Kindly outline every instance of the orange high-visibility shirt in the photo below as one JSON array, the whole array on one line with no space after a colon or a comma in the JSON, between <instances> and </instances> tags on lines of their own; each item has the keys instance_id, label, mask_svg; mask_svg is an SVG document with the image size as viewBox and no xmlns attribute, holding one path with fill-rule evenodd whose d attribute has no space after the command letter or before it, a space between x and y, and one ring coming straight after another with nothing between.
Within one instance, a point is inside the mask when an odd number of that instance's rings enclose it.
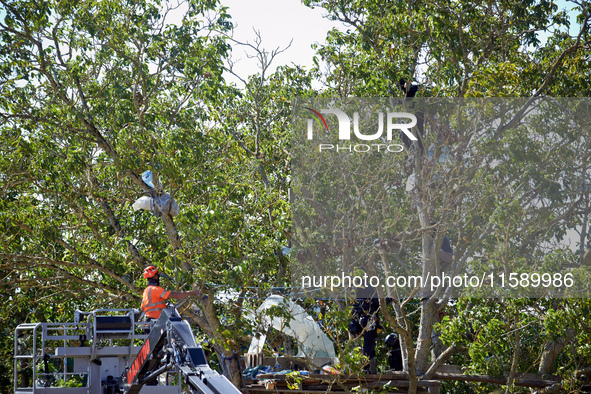
<instances>
[{"instance_id":1,"label":"orange high-visibility shirt","mask_svg":"<svg viewBox=\"0 0 591 394\"><path fill-rule=\"evenodd\" d=\"M162 288L159 286L150 285L144 290L142 304L142 309L145 313L147 317L156 319L160 317L161 311L167 307L165 301L169 296L171 292Z\"/></svg>"}]
</instances>

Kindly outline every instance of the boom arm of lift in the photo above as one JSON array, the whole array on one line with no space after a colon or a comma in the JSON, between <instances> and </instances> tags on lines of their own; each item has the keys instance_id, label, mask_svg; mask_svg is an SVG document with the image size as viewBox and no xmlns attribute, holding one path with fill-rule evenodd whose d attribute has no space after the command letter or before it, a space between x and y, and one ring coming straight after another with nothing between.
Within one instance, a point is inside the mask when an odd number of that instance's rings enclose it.
<instances>
[{"instance_id":1,"label":"boom arm of lift","mask_svg":"<svg viewBox=\"0 0 591 394\"><path fill-rule=\"evenodd\" d=\"M187 321L181 319L175 309L165 309L158 320L153 325L149 335L137 356L122 376L120 388L124 394L137 394L145 384L155 379L162 373L172 370L179 372L193 393L206 394L240 394L240 392L225 376L221 375L209 367L202 347L197 345L190 326Z\"/></svg>"}]
</instances>

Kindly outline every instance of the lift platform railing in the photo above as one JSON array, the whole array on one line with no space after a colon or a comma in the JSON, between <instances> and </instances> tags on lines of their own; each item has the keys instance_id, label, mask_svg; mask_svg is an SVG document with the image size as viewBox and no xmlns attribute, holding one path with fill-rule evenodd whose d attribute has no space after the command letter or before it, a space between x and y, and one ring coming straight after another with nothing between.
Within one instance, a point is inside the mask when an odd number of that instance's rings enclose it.
<instances>
[{"instance_id":1,"label":"lift platform railing","mask_svg":"<svg viewBox=\"0 0 591 394\"><path fill-rule=\"evenodd\" d=\"M189 323L181 318L173 305L162 312L159 319L150 323L140 322L139 311L131 309L104 309L87 312L76 311L74 322L66 323L36 323L19 325L15 331L14 354L14 370L15 394L35 393L76 394L109 394L117 392L128 394L151 393L155 392L180 394L185 389L201 394L241 394L227 378L210 368L202 348L197 344ZM147 383L154 383L157 379L166 386L147 387ZM164 381L157 378L165 374ZM168 377L173 377L173 382L169 381ZM182 377L184 387L180 385Z\"/></svg>"},{"instance_id":2,"label":"lift platform railing","mask_svg":"<svg viewBox=\"0 0 591 394\"><path fill-rule=\"evenodd\" d=\"M56 356L57 348L76 347L84 344L87 339L88 324L68 323L33 323L19 325L15 331L14 354L14 374L15 392L23 392L26 388L30 392L35 392L39 389L59 385L66 385L75 377L81 380L88 379L89 371L69 371L67 360L63 357Z\"/></svg>"},{"instance_id":3,"label":"lift platform railing","mask_svg":"<svg viewBox=\"0 0 591 394\"><path fill-rule=\"evenodd\" d=\"M98 348L106 346L113 347L113 340L129 340L130 348L129 358L132 354L133 343L138 339L145 340L147 336L144 332L149 323L139 321L141 316L139 310L133 309L98 309L87 313L78 311L78 316L88 315L88 320L92 331L91 336L94 339L92 349L91 361L96 359ZM102 342L104 340L108 341L106 345ZM141 334L137 334L140 329Z\"/></svg>"},{"instance_id":4,"label":"lift platform railing","mask_svg":"<svg viewBox=\"0 0 591 394\"><path fill-rule=\"evenodd\" d=\"M124 344L120 349L128 349L126 356L129 360L134 357L134 344L141 345L147 336L144 332L148 326L147 322L139 321L139 311L132 309L100 309L89 312L75 311L75 322L59 323L33 323L21 324L14 330L14 393L32 393L44 391L49 388L76 386L88 386L91 376L90 361L100 363L99 354L103 349ZM73 371L73 358L85 358L87 362L76 364L86 366Z\"/></svg>"}]
</instances>

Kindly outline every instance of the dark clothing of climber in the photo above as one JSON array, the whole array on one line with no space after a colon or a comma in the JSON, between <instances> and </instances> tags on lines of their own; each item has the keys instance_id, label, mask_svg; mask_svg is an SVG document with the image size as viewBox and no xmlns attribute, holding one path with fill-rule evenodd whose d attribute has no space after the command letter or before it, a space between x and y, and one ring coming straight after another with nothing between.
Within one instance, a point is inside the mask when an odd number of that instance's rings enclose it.
<instances>
[{"instance_id":1,"label":"dark clothing of climber","mask_svg":"<svg viewBox=\"0 0 591 394\"><path fill-rule=\"evenodd\" d=\"M405 97L407 97L407 101L410 101L416 94L418 90L418 85L416 85L410 84L410 88L407 89L406 82L403 78L400 78L399 82L401 90L405 93Z\"/></svg>"},{"instance_id":2,"label":"dark clothing of climber","mask_svg":"<svg viewBox=\"0 0 591 394\"><path fill-rule=\"evenodd\" d=\"M400 78L399 83L400 88L405 95L407 101L411 101L416 94L418 90L418 85L413 83L408 84L403 78ZM418 142L420 152L423 153L424 149L423 143L422 141L424 137L424 112L420 111L415 113L415 115L417 118L417 127L419 131ZM413 147L413 141L408 138L405 133L401 132L400 137L407 149L411 150ZM408 107L412 109L412 104Z\"/></svg>"},{"instance_id":3,"label":"dark clothing of climber","mask_svg":"<svg viewBox=\"0 0 591 394\"><path fill-rule=\"evenodd\" d=\"M367 288L357 288L356 293L356 300L353 305L353 311L352 309L353 318L349 325L349 330L351 334L356 336L361 335L363 339L362 354L369 358L369 364L362 369L367 373L373 374L377 373L376 352L375 350L378 334L382 329L378 314L380 306L378 295L376 289L372 287Z\"/></svg>"},{"instance_id":4,"label":"dark clothing of climber","mask_svg":"<svg viewBox=\"0 0 591 394\"><path fill-rule=\"evenodd\" d=\"M453 259L453 249L451 245L450 239L446 236L445 236L442 243L439 253L440 271L443 272L449 273Z\"/></svg>"},{"instance_id":5,"label":"dark clothing of climber","mask_svg":"<svg viewBox=\"0 0 591 394\"><path fill-rule=\"evenodd\" d=\"M363 354L370 359L375 358L375 349L378 331L382 328L380 323L378 314L379 308L379 299L377 298L357 299L353 307L355 317L358 321L361 329L361 333L363 337Z\"/></svg>"},{"instance_id":6,"label":"dark clothing of climber","mask_svg":"<svg viewBox=\"0 0 591 394\"><path fill-rule=\"evenodd\" d=\"M391 370L398 371L403 371L403 363L400 342L398 335L395 333L393 333L388 335L385 339L385 343L389 350L387 356L388 364Z\"/></svg>"}]
</instances>

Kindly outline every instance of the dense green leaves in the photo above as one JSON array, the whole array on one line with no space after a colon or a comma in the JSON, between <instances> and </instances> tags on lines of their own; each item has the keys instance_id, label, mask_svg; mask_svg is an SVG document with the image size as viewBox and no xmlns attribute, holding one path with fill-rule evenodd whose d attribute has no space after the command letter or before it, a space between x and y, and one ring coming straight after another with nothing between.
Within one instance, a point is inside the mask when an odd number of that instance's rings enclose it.
<instances>
[{"instance_id":1,"label":"dense green leaves","mask_svg":"<svg viewBox=\"0 0 591 394\"><path fill-rule=\"evenodd\" d=\"M302 90L309 79L302 71L286 71L272 80L273 91L285 90L285 98L271 101L269 88L260 86L256 121L271 127L259 136L260 153L252 156L228 130L232 105L243 105L237 89L223 86L223 64L230 51L225 36L230 26L228 13L214 1L188 1L182 20L172 21L173 4L140 0L129 2L3 2L6 15L0 26L2 146L1 165L2 207L2 289L21 310L18 321L66 320L76 309L102 306L137 307L144 282L142 271L147 264L155 264L174 278L164 286L181 290L196 287L212 296L200 300L206 316L193 318L212 339L228 336L219 328L222 317L228 330L238 326L237 335L244 335L244 323L240 321L240 305L215 304L214 290L242 291L264 282L284 284L285 271L278 273L281 246L286 245L284 229L289 227L287 195L289 94ZM172 196L180 207L180 214L173 218L167 210L133 211L132 204L139 196L156 197L164 192ZM145 170L152 170L156 187L153 191L140 177ZM217 352L238 350L220 340ZM43 315L44 303L59 313ZM15 313L11 309L3 311L4 320ZM262 184L259 173L266 173Z\"/></svg>"},{"instance_id":2,"label":"dense green leaves","mask_svg":"<svg viewBox=\"0 0 591 394\"><path fill-rule=\"evenodd\" d=\"M380 2L369 0L348 2L327 0L305 3L326 8L331 19L345 23L349 29L331 30L325 43L318 46L318 58L330 66L325 78L329 86L328 93L344 99L351 96L403 96L398 79L419 82L418 97L488 97L589 96L589 16L588 5L574 2L565 5L550 1L434 2ZM498 272L510 272L512 267L519 266L564 273L573 272L575 277L585 277L588 268L583 261L584 245L588 244L587 234L588 202L584 184L589 176L587 163L589 152L587 103L573 104L565 118L549 110L525 127L492 127L482 133L482 126L492 113L484 108L463 117L438 112L438 119L456 119L447 126L451 133L445 133L443 125L425 124L424 146L451 147L453 164L438 167L423 158L414 182L421 185L417 194L406 199L394 196L388 206L398 207L394 232L416 259L428 261L430 255L420 248L417 238L405 237L401 231L426 227L426 218L420 219L421 212L404 211L409 199L418 200L453 240L456 261L469 261L474 270L494 268ZM442 338L450 346L457 348L451 360L478 373L515 376L515 372L536 369L542 373L553 373L560 364L570 377L575 369L590 366L561 355L566 344L576 347L575 354L585 349L573 335L576 324L566 323L568 314L558 314L554 321L563 321L562 333L549 339L548 320L553 315L546 300L506 300L507 294L500 293L498 302L474 299L450 305L445 298L435 306L425 302L421 310L421 322L405 328L418 339L405 345L416 358L418 372L427 372L427 360L436 361L437 353L429 358L433 318L444 309L447 315L441 324ZM501 123L509 123L518 112L491 105ZM396 310L398 322L410 311ZM474 389L487 392L492 389L473 385ZM569 238L577 245L559 244ZM443 177L444 183L432 182L438 176ZM412 266L412 261L405 255L402 259ZM391 181L395 190L401 186Z\"/></svg>"},{"instance_id":3,"label":"dense green leaves","mask_svg":"<svg viewBox=\"0 0 591 394\"><path fill-rule=\"evenodd\" d=\"M242 314L275 286L289 286L289 259L281 250L291 242L289 190L291 184L290 147L292 106L295 96L401 96L398 79L420 81L419 97L589 96L589 5L571 5L578 24L570 26L575 35L566 34L570 16L551 1L411 2L362 0L306 2L324 7L331 19L348 23L347 31L333 30L317 48L317 62L330 66L325 75L296 67L282 67L269 76L266 64L261 64L263 73L245 79L245 87L227 86L222 76L230 48L226 35L231 28L229 11L214 0L188 0L183 18L173 22L171 4L152 0L109 1L3 1L0 25L0 252L1 292L8 305L1 312L3 340L9 340L14 324L26 321L66 321L76 308L137 307L144 282L140 272L148 263L162 267L173 279L164 286L183 290L195 286L210 295L185 313L201 328L216 352L230 355L246 343L252 325ZM572 230L587 226L588 196L573 203L588 174L588 107L568 108L574 119L561 128L559 115L536 121L537 131L551 124L553 132L530 137L526 128L506 128L470 142L458 124L439 136L427 134L425 144L450 145L465 162L453 168L425 163L426 182L448 173L450 195L438 188L428 190L421 196L433 203L433 215L442 218L458 255L473 259L475 267L502 267L511 261L552 270L579 265L583 258L568 248L550 248L541 241L560 242ZM450 359L475 373L500 374L508 372L517 353L517 372L533 367L570 376L575 369L589 366L588 302L581 300L471 300L448 304L440 329L442 341L459 349ZM327 330L342 351L343 370L355 370L360 359L358 338L348 339L346 303L323 306ZM420 320L437 312L411 301L403 306L387 306L392 313L410 314L407 345L412 352L417 334L431 338L433 321ZM150 197L167 192L180 205L180 215L131 209L134 201L142 196ZM400 204L399 216L389 224L410 230L424 225L409 204ZM404 260L421 254L421 234L408 237ZM387 178L398 188L393 200L407 200L402 188L406 177ZM152 191L140 176L151 169L157 188ZM325 90L312 89L313 78L328 84ZM232 293L231 300L215 301L221 293ZM586 277L589 267L578 267L577 276ZM549 355L550 344L557 344L557 356ZM386 329L397 329L394 323L384 322ZM580 252L588 243L583 232ZM563 342L572 349L561 353ZM541 367L546 359L553 367Z\"/></svg>"}]
</instances>

